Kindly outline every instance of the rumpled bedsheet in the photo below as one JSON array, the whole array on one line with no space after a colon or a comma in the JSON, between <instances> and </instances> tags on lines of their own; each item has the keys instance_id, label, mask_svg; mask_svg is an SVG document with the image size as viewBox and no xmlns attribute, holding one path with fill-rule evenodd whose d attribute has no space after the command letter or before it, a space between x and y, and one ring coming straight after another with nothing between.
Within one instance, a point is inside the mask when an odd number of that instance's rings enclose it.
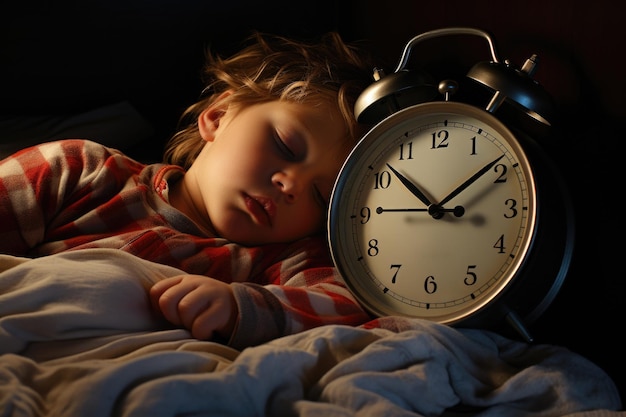
<instances>
[{"instance_id":1,"label":"rumpled bedsheet","mask_svg":"<svg viewBox=\"0 0 626 417\"><path fill-rule=\"evenodd\" d=\"M116 250L91 249L31 259L0 255L0 416L93 417L246 416L366 417L423 416L545 416L600 417L626 416L616 386L604 371L583 357L560 346L524 344L484 330L457 329L423 320L387 316L358 327L328 325L238 351L215 342L194 340L186 330L171 328L151 310L146 291L153 282L181 272L173 268L155 264Z\"/></svg>"}]
</instances>

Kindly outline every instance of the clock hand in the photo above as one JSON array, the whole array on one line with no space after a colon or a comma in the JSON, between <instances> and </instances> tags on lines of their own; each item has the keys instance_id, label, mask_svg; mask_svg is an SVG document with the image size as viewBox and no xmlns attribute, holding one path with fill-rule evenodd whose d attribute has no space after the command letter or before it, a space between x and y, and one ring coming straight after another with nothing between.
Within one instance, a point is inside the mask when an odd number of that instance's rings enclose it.
<instances>
[{"instance_id":1,"label":"clock hand","mask_svg":"<svg viewBox=\"0 0 626 417\"><path fill-rule=\"evenodd\" d=\"M503 154L485 166L480 170L445 197L438 205L442 206L448 202L456 196L492 168L500 159L504 157L504 154Z\"/></svg>"},{"instance_id":2,"label":"clock hand","mask_svg":"<svg viewBox=\"0 0 626 417\"><path fill-rule=\"evenodd\" d=\"M380 214L384 212L426 212L429 210L426 208L398 208L392 209L380 207L377 207L376 212L378 214Z\"/></svg>"},{"instance_id":3,"label":"clock hand","mask_svg":"<svg viewBox=\"0 0 626 417\"><path fill-rule=\"evenodd\" d=\"M391 165L387 163L387 166L395 175L409 191L427 206L429 206L432 204L430 201L420 189L408 179L397 171Z\"/></svg>"},{"instance_id":4,"label":"clock hand","mask_svg":"<svg viewBox=\"0 0 626 417\"><path fill-rule=\"evenodd\" d=\"M377 209L377 213L396 211L396 212L401 211L407 212L411 211L415 212L426 211L435 219L439 219L442 218L445 212L451 212L457 217L462 217L465 212L464 208L461 206L457 206L451 209L447 209L443 208L443 203L437 204L432 204L428 198L425 195L417 186L387 163L388 168L392 171L407 189L428 207L428 209L384 209L380 207ZM494 164L498 161L496 159L489 167L483 168L485 172ZM463 190L460 186L456 193L457 193ZM463 188L467 187L470 182L468 182ZM448 197L450 200L454 195ZM475 178L470 181L473 182Z\"/></svg>"},{"instance_id":5,"label":"clock hand","mask_svg":"<svg viewBox=\"0 0 626 417\"><path fill-rule=\"evenodd\" d=\"M455 217L461 217L464 215L465 211L464 207L460 206L457 206L453 208L446 209L437 205L431 205L427 208L389 208L377 207L376 212L377 214L381 214L385 212L428 212L433 218L438 219L442 217L444 212L448 212L453 213Z\"/></svg>"}]
</instances>

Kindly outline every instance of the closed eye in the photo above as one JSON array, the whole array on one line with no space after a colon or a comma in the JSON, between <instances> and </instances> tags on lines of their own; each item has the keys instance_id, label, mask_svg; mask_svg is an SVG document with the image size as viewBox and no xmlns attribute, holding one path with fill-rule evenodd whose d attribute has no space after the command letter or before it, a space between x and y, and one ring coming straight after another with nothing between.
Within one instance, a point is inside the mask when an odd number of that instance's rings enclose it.
<instances>
[{"instance_id":1,"label":"closed eye","mask_svg":"<svg viewBox=\"0 0 626 417\"><path fill-rule=\"evenodd\" d=\"M295 153L286 143L281 137L278 132L275 131L273 135L274 139L274 141L281 154L282 154L287 157L287 159L291 161L296 161L297 157Z\"/></svg>"}]
</instances>

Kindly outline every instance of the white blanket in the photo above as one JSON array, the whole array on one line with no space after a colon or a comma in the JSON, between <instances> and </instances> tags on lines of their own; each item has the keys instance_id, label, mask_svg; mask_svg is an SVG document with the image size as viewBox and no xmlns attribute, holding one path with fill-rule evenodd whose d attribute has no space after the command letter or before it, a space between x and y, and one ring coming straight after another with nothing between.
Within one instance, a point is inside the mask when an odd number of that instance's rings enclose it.
<instances>
[{"instance_id":1,"label":"white blanket","mask_svg":"<svg viewBox=\"0 0 626 417\"><path fill-rule=\"evenodd\" d=\"M420 320L386 317L361 327L325 326L240 351L212 342L195 340L184 330L171 328L151 312L146 290L154 281L181 271L142 260L119 251L93 249L31 260L0 255L0 416L92 417L127 416L149 417L168 416L384 416L562 416L581 417L622 416L620 398L612 380L597 366L565 348L546 345L530 345L506 339L488 331L456 329Z\"/></svg>"}]
</instances>

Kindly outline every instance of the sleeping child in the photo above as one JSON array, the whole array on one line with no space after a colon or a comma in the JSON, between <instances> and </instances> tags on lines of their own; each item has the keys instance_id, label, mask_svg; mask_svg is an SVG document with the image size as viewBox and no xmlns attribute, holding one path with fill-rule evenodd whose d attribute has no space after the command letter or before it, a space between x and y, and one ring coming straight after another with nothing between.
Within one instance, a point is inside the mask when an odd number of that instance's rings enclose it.
<instances>
[{"instance_id":1,"label":"sleeping child","mask_svg":"<svg viewBox=\"0 0 626 417\"><path fill-rule=\"evenodd\" d=\"M116 150L85 139L70 139L40 144L20 151L0 161L0 253L17 257L37 258L62 252L101 248L119 250L151 262L175 268L181 272L163 277L147 290L154 310L172 324L188 329L196 339L219 341L239 349L325 324L359 325L370 318L346 289L331 261L324 232L328 204L334 181L345 158L367 127L357 124L352 109L357 96L369 84L372 67L366 53L344 42L336 33L328 33L315 44L256 33L239 53L227 58L209 54L205 71L205 88L198 101L189 107L181 117L181 128L167 144L163 163L143 164Z\"/></svg>"}]
</instances>

